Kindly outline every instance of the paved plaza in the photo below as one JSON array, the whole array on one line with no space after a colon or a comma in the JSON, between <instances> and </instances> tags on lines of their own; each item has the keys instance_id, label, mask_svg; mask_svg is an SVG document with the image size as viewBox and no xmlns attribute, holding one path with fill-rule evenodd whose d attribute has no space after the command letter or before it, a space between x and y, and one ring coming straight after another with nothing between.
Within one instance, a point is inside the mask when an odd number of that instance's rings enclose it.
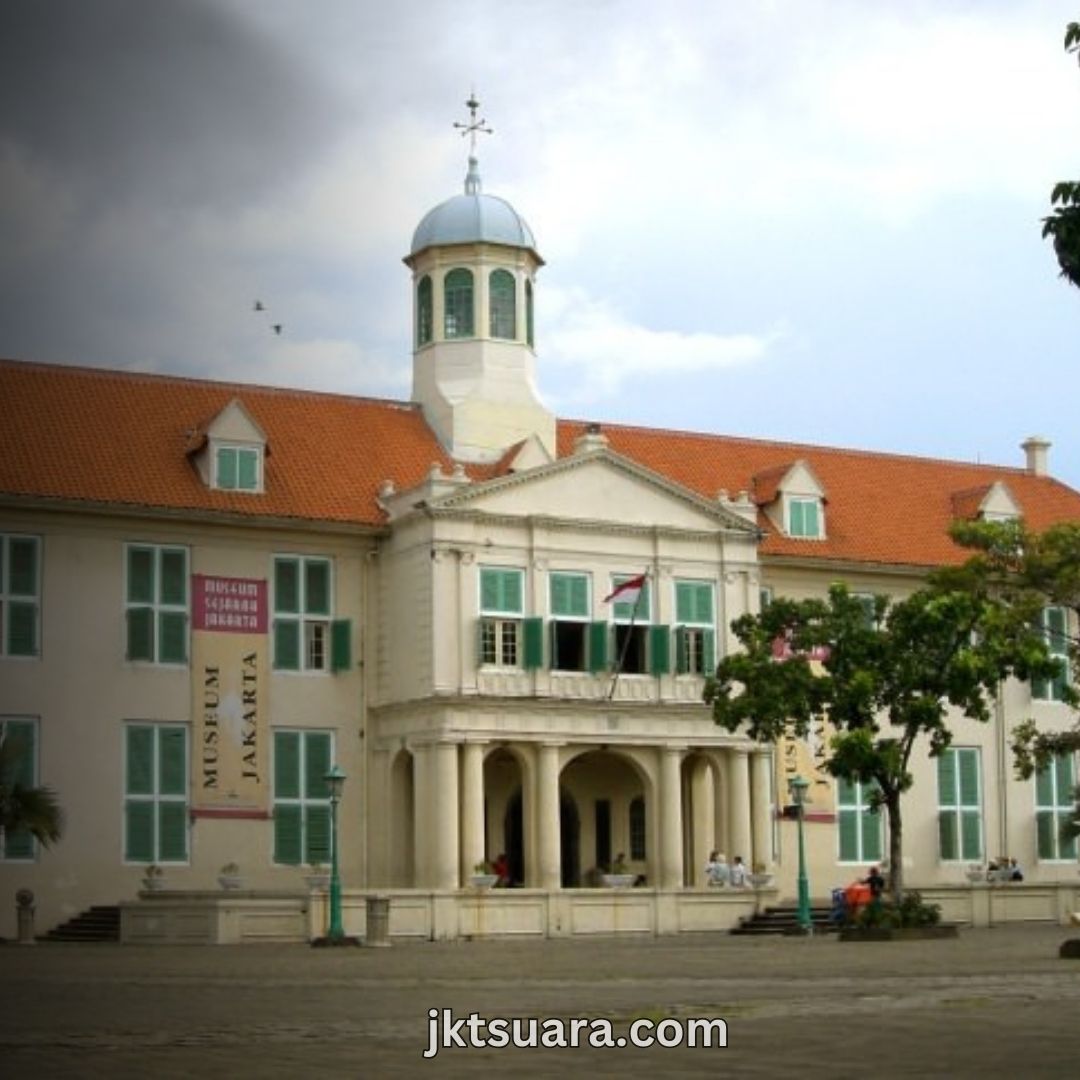
<instances>
[{"instance_id":1,"label":"paved plaza","mask_svg":"<svg viewBox=\"0 0 1080 1080\"><path fill-rule=\"evenodd\" d=\"M316 950L303 946L179 947L52 945L0 947L0 1074L9 1080L26 1077L217 1077L610 1076L881 1077L1065 1077L1080 1074L1080 960L1059 960L1058 947L1071 933L1062 927L1011 927L962 931L958 941L842 944L835 939L736 938L725 935L505 942L397 943L389 949ZM447 1049L425 1061L430 1008L451 1008L455 1017L606 1017L623 1034L635 1019L721 1017L727 1021L728 1046L707 1048Z\"/></svg>"}]
</instances>

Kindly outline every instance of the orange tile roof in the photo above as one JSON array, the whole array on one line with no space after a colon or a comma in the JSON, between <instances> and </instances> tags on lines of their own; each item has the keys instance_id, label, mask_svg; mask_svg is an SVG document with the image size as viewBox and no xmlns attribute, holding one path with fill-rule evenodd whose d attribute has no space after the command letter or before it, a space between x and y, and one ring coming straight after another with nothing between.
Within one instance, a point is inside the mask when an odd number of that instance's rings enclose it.
<instances>
[{"instance_id":1,"label":"orange tile roof","mask_svg":"<svg viewBox=\"0 0 1080 1080\"><path fill-rule=\"evenodd\" d=\"M123 506L378 526L386 521L375 496L384 479L391 479L399 492L421 483L434 461L448 473L454 465L414 404L286 389L0 360L0 494ZM946 537L956 495L1004 479L1034 529L1065 519L1080 520L1080 493L1049 477L1034 477L1024 470L769 441L604 424L611 449L711 500L724 488L732 496L803 458L815 472L827 495L825 541L793 540L776 533L762 513L763 554L872 563L929 566L958 561L964 554ZM192 439L236 396L266 434L271 450L265 465L265 495L208 490L191 460ZM558 424L558 455L567 456L587 425L576 420ZM497 466L468 466L473 480L499 474Z\"/></svg>"},{"instance_id":2,"label":"orange tile roof","mask_svg":"<svg viewBox=\"0 0 1080 1080\"><path fill-rule=\"evenodd\" d=\"M1059 520L1080 520L1080 493L1051 477L1037 477L1022 469L733 437L604 424L602 429L611 448L711 500L723 488L733 497L741 490L753 491L753 478L784 471L799 458L810 464L827 497L824 540L794 540L777 532L762 512L758 522L766 532L761 555L928 567L959 562L968 554L951 542L946 532L954 515L952 495L1004 479L1030 527L1039 530ZM579 421L561 421L558 434L560 456L568 453L587 424Z\"/></svg>"}]
</instances>

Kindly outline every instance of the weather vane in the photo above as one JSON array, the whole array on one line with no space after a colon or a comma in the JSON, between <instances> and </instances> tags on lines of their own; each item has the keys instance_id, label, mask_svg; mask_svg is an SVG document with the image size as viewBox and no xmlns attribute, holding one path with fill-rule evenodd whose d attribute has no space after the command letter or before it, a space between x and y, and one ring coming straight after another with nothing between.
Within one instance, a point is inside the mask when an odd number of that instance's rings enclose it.
<instances>
[{"instance_id":1,"label":"weather vane","mask_svg":"<svg viewBox=\"0 0 1080 1080\"><path fill-rule=\"evenodd\" d=\"M461 131L462 137L470 135L470 157L475 157L476 147L476 137L477 133L493 134L493 129L487 126L486 118L477 119L477 110L480 104L473 91L465 103L470 113L469 123L454 122L453 126Z\"/></svg>"}]
</instances>

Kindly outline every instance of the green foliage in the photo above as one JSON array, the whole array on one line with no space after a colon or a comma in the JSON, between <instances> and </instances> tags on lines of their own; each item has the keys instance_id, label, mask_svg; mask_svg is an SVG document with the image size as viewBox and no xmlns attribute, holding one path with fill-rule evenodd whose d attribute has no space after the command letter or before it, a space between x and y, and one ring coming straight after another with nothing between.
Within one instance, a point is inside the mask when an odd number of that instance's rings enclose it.
<instances>
[{"instance_id":1,"label":"green foliage","mask_svg":"<svg viewBox=\"0 0 1080 1080\"><path fill-rule=\"evenodd\" d=\"M730 731L743 730L756 741L773 742L787 735L804 736L815 723L828 720L835 730L825 767L834 776L876 785L875 802L888 810L891 888L897 901L902 893L902 832L900 795L911 787L910 757L917 740L924 738L932 755L941 754L952 742L949 717L957 712L975 721L988 721L998 684L1009 675L1027 678L1056 672L1038 627L1032 624L1027 608L1001 603L990 587L987 569L970 568L961 581L929 586L891 604L886 597L876 597L872 613L841 584L831 588L827 600L777 600L758 616L742 616L732 627L743 649L723 658L704 692L718 724Z\"/></svg>"},{"instance_id":2,"label":"green foliage","mask_svg":"<svg viewBox=\"0 0 1080 1080\"><path fill-rule=\"evenodd\" d=\"M879 899L861 908L854 917L848 921L849 925L860 927L902 928L934 926L940 924L941 910L938 904L924 902L919 891L913 890L905 893L899 904Z\"/></svg>"},{"instance_id":3,"label":"green foliage","mask_svg":"<svg viewBox=\"0 0 1080 1080\"><path fill-rule=\"evenodd\" d=\"M1055 185L1051 194L1052 213L1043 219L1042 238L1051 237L1062 276L1075 286L1080 287L1080 182L1063 181ZM1064 44L1066 52L1076 55L1080 62L1080 22L1071 22L1066 29Z\"/></svg>"},{"instance_id":4,"label":"green foliage","mask_svg":"<svg viewBox=\"0 0 1080 1080\"><path fill-rule=\"evenodd\" d=\"M16 740L10 737L0 736L0 832L7 834L27 829L45 848L59 840L63 830L63 815L56 797L48 788L27 785L18 778L22 748Z\"/></svg>"}]
</instances>

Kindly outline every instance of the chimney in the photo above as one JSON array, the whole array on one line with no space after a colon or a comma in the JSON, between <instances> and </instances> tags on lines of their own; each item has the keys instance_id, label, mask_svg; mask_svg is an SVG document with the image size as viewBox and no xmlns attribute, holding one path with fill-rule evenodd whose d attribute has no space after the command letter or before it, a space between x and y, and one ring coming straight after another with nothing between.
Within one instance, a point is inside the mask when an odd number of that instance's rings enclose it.
<instances>
[{"instance_id":1,"label":"chimney","mask_svg":"<svg viewBox=\"0 0 1080 1080\"><path fill-rule=\"evenodd\" d=\"M583 434L576 439L574 445L574 454L578 455L605 448L609 445L609 441L602 431L599 423L592 422L587 425Z\"/></svg>"},{"instance_id":2,"label":"chimney","mask_svg":"<svg viewBox=\"0 0 1080 1080\"><path fill-rule=\"evenodd\" d=\"M1052 444L1044 438L1039 436L1032 436L1020 445L1026 455L1026 468L1029 473L1036 476L1048 476L1048 451Z\"/></svg>"}]
</instances>

